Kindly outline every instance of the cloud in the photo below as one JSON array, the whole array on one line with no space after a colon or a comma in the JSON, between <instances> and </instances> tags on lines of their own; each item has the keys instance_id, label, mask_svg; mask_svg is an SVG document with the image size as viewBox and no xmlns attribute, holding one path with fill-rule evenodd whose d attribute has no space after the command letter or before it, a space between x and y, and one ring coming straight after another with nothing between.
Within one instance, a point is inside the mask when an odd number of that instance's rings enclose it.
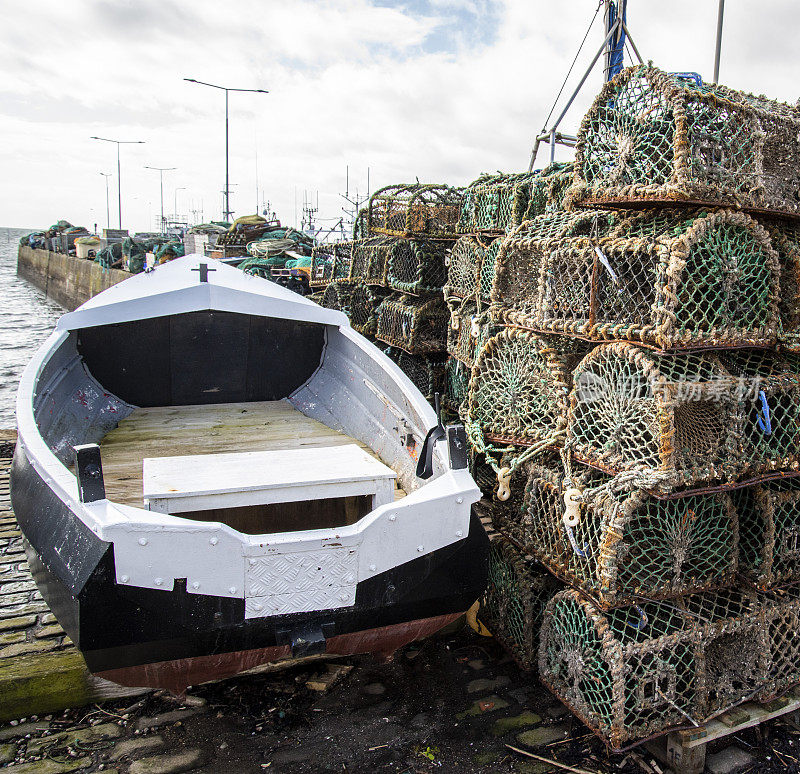
<instances>
[{"instance_id":1,"label":"cloud","mask_svg":"<svg viewBox=\"0 0 800 774\"><path fill-rule=\"evenodd\" d=\"M165 208L172 210L177 186L181 212L203 209L204 218L219 217L224 179L224 97L221 92L183 82L184 76L244 88L267 88L270 94L230 94L230 166L234 206L240 215L256 207L256 181L285 223L295 221L295 192L302 203L304 190L319 192L321 218L332 224L341 214L346 165L350 165L350 186L364 193L368 166L371 188L410 179L463 185L484 170L518 171L527 167L529 152L597 5L596 0L555 4L544 0L229 0L43 1L8 5L0 35L0 66L5 76L0 95L2 206L7 225L49 223L58 218L104 225L106 184L98 172L117 170L114 146L88 139L93 135L145 140L147 144L122 148L123 216L132 229L152 228L159 209L158 176L143 166L177 166L178 171L165 175ZM730 85L795 102L800 72L794 53L798 27L795 5L787 0L764 0L756 14L748 4L728 4L723 42L722 80ZM629 24L642 55L668 70L696 70L711 78L717 3L674 2L630 4ZM598 68L560 128L573 133L603 80ZM600 13L565 91L565 99L602 40Z\"/></svg>"}]
</instances>

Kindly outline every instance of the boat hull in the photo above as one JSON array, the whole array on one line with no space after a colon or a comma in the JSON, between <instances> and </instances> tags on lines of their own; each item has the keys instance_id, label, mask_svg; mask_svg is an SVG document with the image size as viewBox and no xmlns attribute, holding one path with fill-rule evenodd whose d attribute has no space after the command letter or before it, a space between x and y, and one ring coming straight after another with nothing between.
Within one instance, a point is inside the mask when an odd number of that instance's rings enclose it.
<instances>
[{"instance_id":1,"label":"boat hull","mask_svg":"<svg viewBox=\"0 0 800 774\"><path fill-rule=\"evenodd\" d=\"M56 496L34 468L21 445L16 450L12 474L12 502L24 535L31 571L45 599L72 640L79 647L91 671L121 684L165 688L180 693L186 686L231 675L269 661L319 652L342 655L371 652L387 656L404 644L437 631L467 609L483 590L486 576L487 537L478 519L473 514L466 538L358 583L354 606L281 616L245 618L245 600L192 593L177 579L172 590L155 590L116 583L114 544L101 540Z\"/></svg>"}]
</instances>

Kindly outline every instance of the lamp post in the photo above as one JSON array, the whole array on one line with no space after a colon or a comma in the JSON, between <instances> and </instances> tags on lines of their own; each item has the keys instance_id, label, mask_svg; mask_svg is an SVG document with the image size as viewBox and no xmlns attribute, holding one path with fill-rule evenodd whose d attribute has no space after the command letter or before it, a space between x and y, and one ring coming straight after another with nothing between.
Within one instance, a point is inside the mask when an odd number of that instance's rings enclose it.
<instances>
[{"instance_id":1,"label":"lamp post","mask_svg":"<svg viewBox=\"0 0 800 774\"><path fill-rule=\"evenodd\" d=\"M178 219L177 202L177 192L180 190L186 190L186 187L177 187L174 191L174 213L176 220Z\"/></svg>"},{"instance_id":2,"label":"lamp post","mask_svg":"<svg viewBox=\"0 0 800 774\"><path fill-rule=\"evenodd\" d=\"M172 171L178 168L162 168L151 166L145 166L144 168L160 171L160 202L161 224L161 232L164 233L165 231L164 204L163 197L163 171Z\"/></svg>"},{"instance_id":3,"label":"lamp post","mask_svg":"<svg viewBox=\"0 0 800 774\"><path fill-rule=\"evenodd\" d=\"M109 193L109 182L108 178L111 177L111 173L107 173L99 172L105 178L106 192L107 225L107 229L110 229L110 216Z\"/></svg>"},{"instance_id":4,"label":"lamp post","mask_svg":"<svg viewBox=\"0 0 800 774\"><path fill-rule=\"evenodd\" d=\"M144 144L144 141L122 141L111 139L94 136L92 136L91 139L115 143L117 147L118 184L118 206L119 228L122 229L121 204L121 182L120 149L120 144Z\"/></svg>"},{"instance_id":5,"label":"lamp post","mask_svg":"<svg viewBox=\"0 0 800 774\"><path fill-rule=\"evenodd\" d=\"M225 209L224 216L226 220L229 220L231 214L229 196L230 191L229 176L229 102L228 94L233 91L238 92L269 93L268 90L258 89L248 89L225 87L189 78L184 78L185 81L225 91L225 188L224 192L225 198Z\"/></svg>"}]
</instances>

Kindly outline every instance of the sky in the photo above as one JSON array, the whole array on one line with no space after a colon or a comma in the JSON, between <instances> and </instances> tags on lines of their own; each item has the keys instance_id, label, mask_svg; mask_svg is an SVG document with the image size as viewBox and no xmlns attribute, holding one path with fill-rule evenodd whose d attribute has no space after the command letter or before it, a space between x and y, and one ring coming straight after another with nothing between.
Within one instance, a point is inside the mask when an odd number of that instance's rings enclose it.
<instances>
[{"instance_id":1,"label":"sky","mask_svg":"<svg viewBox=\"0 0 800 774\"><path fill-rule=\"evenodd\" d=\"M121 146L122 226L134 231L155 229L160 212L159 174L146 166L177 168L164 174L164 208L194 222L221 217L225 167L224 92L183 81L188 78L239 88L267 89L269 94L230 93L230 159L231 205L237 216L252 213L266 201L286 225L299 222L304 198L318 205L317 225L332 227L342 215L348 166L350 197L372 190L393 183L415 181L464 185L483 172L527 170L532 141L542 126L599 3L595 0L92 0L30 0L4 3L0 47L0 225L43 228L60 219L87 226L106 226L106 178L110 189L112 228L118 223L116 145L91 139L91 135L145 143ZM727 0L719 81L731 86L794 103L800 95L800 6L790 0ZM698 71L705 80L712 80L718 0L629 0L628 25L641 56L667 71ZM559 128L572 134L603 82L598 66ZM559 104L571 91L603 40L601 8Z\"/></svg>"}]
</instances>

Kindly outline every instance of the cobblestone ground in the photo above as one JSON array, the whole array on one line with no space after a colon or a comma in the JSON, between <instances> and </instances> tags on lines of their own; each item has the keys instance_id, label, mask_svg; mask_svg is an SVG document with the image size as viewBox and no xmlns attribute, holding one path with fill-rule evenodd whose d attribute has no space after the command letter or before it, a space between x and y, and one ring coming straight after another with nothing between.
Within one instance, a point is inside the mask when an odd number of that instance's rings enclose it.
<instances>
[{"instance_id":1,"label":"cobblestone ground","mask_svg":"<svg viewBox=\"0 0 800 774\"><path fill-rule=\"evenodd\" d=\"M79 770L145 774L177 772L280 772L288 774L319 772L526 772L530 774L566 770L510 750L507 744L584 772L663 772L647 753L607 755L601 743L546 693L533 676L525 675L491 641L464 630L449 637L438 637L405 649L389 662L380 665L367 658L321 662L272 673L243 677L191 689L182 702L164 694L150 694L135 701L129 699L0 726L0 760L9 774L60 774ZM800 731L777 721L761 732L751 729L710 749L709 771L797 772Z\"/></svg>"}]
</instances>

